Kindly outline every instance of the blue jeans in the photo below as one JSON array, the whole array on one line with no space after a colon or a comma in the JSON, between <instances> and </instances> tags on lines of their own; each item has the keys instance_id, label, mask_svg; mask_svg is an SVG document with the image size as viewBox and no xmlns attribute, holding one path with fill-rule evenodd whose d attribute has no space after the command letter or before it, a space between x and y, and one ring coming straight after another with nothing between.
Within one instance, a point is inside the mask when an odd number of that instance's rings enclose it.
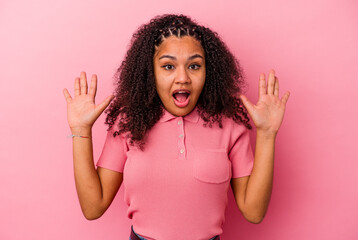
<instances>
[{"instance_id":1,"label":"blue jeans","mask_svg":"<svg viewBox=\"0 0 358 240\"><path fill-rule=\"evenodd\" d=\"M134 231L133 226L131 226L131 230L135 233L136 237L137 235L139 239L144 240L148 240L145 238L140 236ZM212 238L208 240L212 240L217 236L212 237L214 238ZM130 240L132 240L130 236L129 239Z\"/></svg>"}]
</instances>

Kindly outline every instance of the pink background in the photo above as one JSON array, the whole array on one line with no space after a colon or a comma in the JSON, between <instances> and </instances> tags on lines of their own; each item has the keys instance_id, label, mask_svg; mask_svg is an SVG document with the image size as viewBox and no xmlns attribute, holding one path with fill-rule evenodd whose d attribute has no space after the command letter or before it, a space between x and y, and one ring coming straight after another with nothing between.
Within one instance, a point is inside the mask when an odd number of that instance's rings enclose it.
<instances>
[{"instance_id":1,"label":"pink background","mask_svg":"<svg viewBox=\"0 0 358 240\"><path fill-rule=\"evenodd\" d=\"M72 140L65 137L70 133L67 122L66 104L62 91L66 87L73 97L73 80L84 70L89 75L96 73L99 78L96 102L100 102L113 91L112 76L123 58L132 34L138 26L158 14L169 13L183 13L218 32L243 65L249 85L247 95L251 101L256 102L259 73L274 68L280 81L280 97L287 89L291 92L284 121L277 138L273 192L267 215L260 225L251 224L244 219L235 205L233 195L229 191L229 201L222 239L263 239L267 240L330 239L358 239L357 220L358 204L357 122L358 112L357 104L358 22L358 5L355 0L337 1L287 0L221 1L193 0L171 1L44 1L11 1L0 1L0 125L0 157L1 161L0 178L0 239L129 239L130 221L127 217L122 187L109 210L97 221L88 221L82 216L75 188L72 161ZM106 133L103 114L93 127L95 162L101 153Z\"/></svg>"}]
</instances>

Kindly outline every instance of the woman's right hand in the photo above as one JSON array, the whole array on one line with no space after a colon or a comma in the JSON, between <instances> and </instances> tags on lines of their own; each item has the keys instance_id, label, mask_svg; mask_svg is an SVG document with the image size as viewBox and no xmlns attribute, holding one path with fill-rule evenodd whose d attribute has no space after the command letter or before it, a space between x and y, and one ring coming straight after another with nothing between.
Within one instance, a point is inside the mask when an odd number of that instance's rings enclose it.
<instances>
[{"instance_id":1,"label":"woman's right hand","mask_svg":"<svg viewBox=\"0 0 358 240\"><path fill-rule=\"evenodd\" d=\"M95 103L95 99L97 87L97 77L94 73L92 76L90 88L87 94L88 89L86 77L86 72L81 72L80 78L76 78L74 83L75 95L73 100L67 89L63 89L63 93L67 102L67 117L70 129L73 131L77 129L91 129L93 125L97 119L102 113L114 98L113 95L108 96L103 102L97 105Z\"/></svg>"}]
</instances>

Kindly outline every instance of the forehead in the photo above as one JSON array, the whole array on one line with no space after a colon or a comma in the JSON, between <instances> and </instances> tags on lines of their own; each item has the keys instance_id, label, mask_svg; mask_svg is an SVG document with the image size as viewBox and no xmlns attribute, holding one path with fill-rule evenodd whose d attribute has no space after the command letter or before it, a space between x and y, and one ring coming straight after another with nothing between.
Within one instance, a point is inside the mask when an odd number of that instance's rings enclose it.
<instances>
[{"instance_id":1,"label":"forehead","mask_svg":"<svg viewBox=\"0 0 358 240\"><path fill-rule=\"evenodd\" d=\"M202 53L202 55L204 55L204 51L199 41L194 38L190 36L186 36L179 38L175 36L171 36L167 38L156 48L154 57L161 57L159 56L165 53L169 53L177 55L183 54Z\"/></svg>"}]
</instances>

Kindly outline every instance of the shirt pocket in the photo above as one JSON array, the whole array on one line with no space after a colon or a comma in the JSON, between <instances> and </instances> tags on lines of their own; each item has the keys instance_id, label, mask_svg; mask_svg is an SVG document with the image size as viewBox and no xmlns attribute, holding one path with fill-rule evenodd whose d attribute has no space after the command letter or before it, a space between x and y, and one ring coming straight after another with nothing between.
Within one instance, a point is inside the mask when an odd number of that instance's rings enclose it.
<instances>
[{"instance_id":1,"label":"shirt pocket","mask_svg":"<svg viewBox=\"0 0 358 240\"><path fill-rule=\"evenodd\" d=\"M195 178L203 182L210 183L222 183L228 181L230 178L230 168L231 168L226 149L208 149L196 151L196 156L193 161L193 173Z\"/></svg>"}]
</instances>

